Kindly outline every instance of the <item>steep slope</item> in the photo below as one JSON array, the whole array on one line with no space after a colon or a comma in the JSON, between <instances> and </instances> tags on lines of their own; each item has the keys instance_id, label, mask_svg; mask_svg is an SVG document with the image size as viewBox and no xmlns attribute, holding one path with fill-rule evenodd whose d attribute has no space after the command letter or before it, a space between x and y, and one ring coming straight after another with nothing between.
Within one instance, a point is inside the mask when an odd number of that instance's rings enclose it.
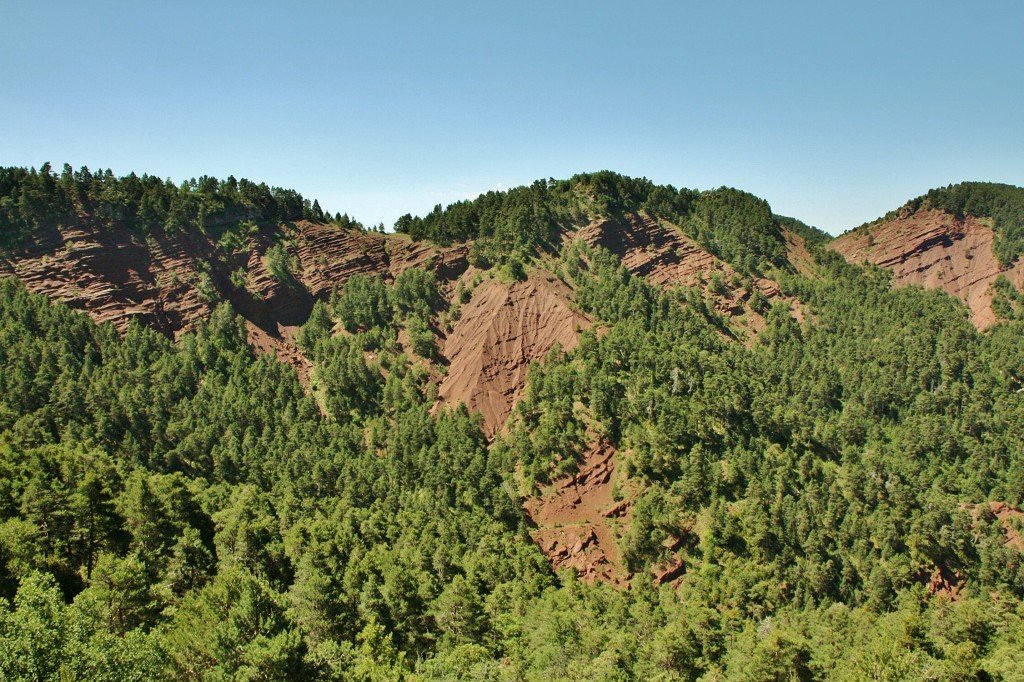
<instances>
[{"instance_id":1,"label":"steep slope","mask_svg":"<svg viewBox=\"0 0 1024 682\"><path fill-rule=\"evenodd\" d=\"M209 315L218 302L226 301L245 318L253 346L291 363L307 381L311 367L293 342L317 300L323 300L355 275L378 275L387 283L412 266L434 270L441 293L451 301L457 281L466 281L472 240L441 247L400 234L388 235L360 230L357 223L338 216L333 223L292 217L322 215L292 192L244 183L207 179L179 187L149 178L108 178L111 188L99 194L86 172L54 176L47 173L14 173L10 195L35 187L53 203L21 226L24 239L0 264L0 273L18 276L31 290L57 298L123 330L133 318L175 338ZM545 232L604 246L619 255L627 268L660 286L697 286L742 337L750 339L763 324L764 305L780 298L778 285L770 279L743 275L671 224L640 208L646 197L673 215L698 223L706 240L714 236L714 224L732 229L729 253L747 253L735 239L748 227L770 243L776 226L767 203L735 190L680 193L608 173L598 173L555 184L546 183L491 196L428 217L439 237L480 234L477 250L499 264L518 243L525 252L550 249ZM527 367L557 345L574 348L577 328L589 322L571 309L572 292L551 274L537 268L527 281L507 285L493 282L480 289L443 345L440 359L450 365L439 394L448 403L462 402L483 413L488 436L499 430L525 383ZM610 212L620 217L587 223L584 215ZM152 206L166 204L171 212L152 216ZM580 201L583 213L566 207ZM186 212L176 218L175 203Z\"/></svg>"},{"instance_id":2,"label":"steep slope","mask_svg":"<svg viewBox=\"0 0 1024 682\"><path fill-rule=\"evenodd\" d=\"M556 570L574 568L585 582L603 582L623 587L629 578L616 543L615 532L620 525L628 522L628 501L617 502L613 495L617 463L617 452L609 443L599 442L588 449L578 470L540 489L537 495L528 499L524 509L534 528L530 534Z\"/></svg>"},{"instance_id":3,"label":"steep slope","mask_svg":"<svg viewBox=\"0 0 1024 682\"><path fill-rule=\"evenodd\" d=\"M251 341L260 351L275 352L307 377L308 363L291 343L298 328L306 321L315 299L326 298L334 287L342 286L353 274L377 274L389 280L411 266L434 267L442 279L453 280L467 268L465 245L439 249L398 236L343 229L327 224L301 221L289 227L266 226L245 235L243 244L229 251L211 234L195 230L169 234L158 230L147 235L122 227L99 227L83 222L36 231L31 240L0 261L0 276L14 275L30 290L62 301L87 312L99 322L110 322L123 331L133 318L174 338L208 316L218 302L225 299L246 319ZM274 274L268 262L268 250L279 242L290 262L285 278ZM243 272L245 281L241 287L237 276Z\"/></svg>"},{"instance_id":4,"label":"steep slope","mask_svg":"<svg viewBox=\"0 0 1024 682\"><path fill-rule=\"evenodd\" d=\"M644 277L654 284L665 286L677 285L696 286L716 270L727 276L733 273L732 268L720 261L678 230L648 216L632 216L626 221L605 220L593 223L579 231L575 236L593 246L597 245L607 249L619 257L623 265L634 274Z\"/></svg>"},{"instance_id":5,"label":"steep slope","mask_svg":"<svg viewBox=\"0 0 1024 682\"><path fill-rule=\"evenodd\" d=\"M905 211L892 219L846 233L835 240L830 247L852 262L876 264L893 272L895 286L919 285L929 288L939 288L961 299L970 309L972 323L981 330L997 321L992 308L993 295L990 286L1002 273L1019 289L1024 283L1024 262L1018 261L1011 266L1001 266L993 250L995 234L990 221L969 216L960 217L939 209L923 208L915 211Z\"/></svg>"},{"instance_id":6,"label":"steep slope","mask_svg":"<svg viewBox=\"0 0 1024 682\"><path fill-rule=\"evenodd\" d=\"M808 242L806 238L794 232L784 229L783 233L785 237L787 252L787 260L799 274L810 277L814 277L816 271L814 258L810 251Z\"/></svg>"},{"instance_id":7,"label":"steep slope","mask_svg":"<svg viewBox=\"0 0 1024 682\"><path fill-rule=\"evenodd\" d=\"M755 275L749 278L749 286L738 284L742 279L735 269L704 249L675 226L643 214L629 216L626 220L604 220L593 223L572 234L572 238L583 240L591 246L600 246L617 255L626 269L658 286L667 287L680 285L699 288L704 295L712 301L719 312L730 318L742 318L740 325L755 334L764 324L762 315L749 304L755 288L768 304L784 299L790 304L796 319L803 321L803 313L799 302L783 297L776 281Z\"/></svg>"},{"instance_id":8,"label":"steep slope","mask_svg":"<svg viewBox=\"0 0 1024 682\"><path fill-rule=\"evenodd\" d=\"M467 269L468 245L462 244L446 247L436 247L426 242L415 242L404 235L390 235L354 230L341 230L329 224L303 222L298 224L294 236L295 247L294 252L301 264L301 281L315 298L325 298L333 288L341 286L354 274L380 275L388 282L408 268L421 267L433 269L443 283L453 281Z\"/></svg>"},{"instance_id":9,"label":"steep slope","mask_svg":"<svg viewBox=\"0 0 1024 682\"><path fill-rule=\"evenodd\" d=\"M591 322L570 307L571 290L547 272L535 271L524 281L517 281L510 285L495 279L480 285L462 311L458 321L444 343L443 354L450 362L448 372L439 389L440 399L453 404L464 402L470 410L479 411L483 415L485 435L491 436L500 429L524 387L530 363L541 359L558 344L566 351L576 347L579 329L588 328Z\"/></svg>"},{"instance_id":10,"label":"steep slope","mask_svg":"<svg viewBox=\"0 0 1024 682\"><path fill-rule=\"evenodd\" d=\"M52 228L36 233L32 242L13 254L1 265L3 274L18 276L29 290L63 301L76 308L85 310L99 322L110 322L122 330L134 318L167 334L174 334L209 314L210 309L197 286L201 264L213 260L214 245L198 233L181 233L170 236L155 236L145 241L127 230L98 230L87 225L69 227Z\"/></svg>"}]
</instances>

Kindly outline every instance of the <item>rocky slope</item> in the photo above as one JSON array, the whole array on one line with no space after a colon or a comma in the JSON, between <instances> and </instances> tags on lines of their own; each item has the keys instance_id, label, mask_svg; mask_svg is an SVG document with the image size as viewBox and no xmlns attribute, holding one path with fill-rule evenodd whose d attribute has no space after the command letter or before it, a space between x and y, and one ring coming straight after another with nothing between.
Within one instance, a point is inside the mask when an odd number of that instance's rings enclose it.
<instances>
[{"instance_id":1,"label":"rocky slope","mask_svg":"<svg viewBox=\"0 0 1024 682\"><path fill-rule=\"evenodd\" d=\"M175 338L207 317L218 302L225 299L245 318L251 342L261 351L274 353L295 366L304 380L308 378L309 364L291 343L299 326L307 319L315 299L325 297L355 274L378 274L389 280L411 266L431 267L452 280L467 268L465 245L441 250L397 236L341 229L334 226L303 221L282 230L292 272L283 281L269 269L267 251L279 239L278 228L266 226L247 235L242 247L229 253L212 235L196 231L144 236L135 231L117 227L98 229L87 224L48 228L35 234L33 240L0 261L0 276L16 275L28 289L58 299L122 330L134 319ZM244 273L244 286L238 282L238 273Z\"/></svg>"},{"instance_id":2,"label":"rocky slope","mask_svg":"<svg viewBox=\"0 0 1024 682\"><path fill-rule=\"evenodd\" d=\"M87 224L53 227L36 233L33 240L0 262L0 276L15 275L31 290L58 299L124 331L133 318L175 338L208 316L217 303L225 299L245 318L251 343L261 352L272 352L295 367L306 383L312 367L295 346L294 338L318 298L323 300L355 274L377 274L390 282L408 267L432 268L451 299L457 282L469 283L468 244L440 247L401 236L341 229L333 225L302 221L285 227L262 226L247 233L241 242L229 248L212 234L197 231L143 235L125 228L96 228ZM463 308L459 319L442 344L442 362L449 366L439 390L440 398L451 405L461 402L483 415L485 432L490 437L501 428L524 387L529 364L544 357L556 345L570 351L590 321L572 307L573 292L551 273L535 268L527 280L509 284L496 279L485 280ZM670 225L637 214L621 221L603 220L565 235L566 240L579 239L614 251L629 270L659 286L687 285L701 288L724 316L740 319L740 326L756 333L764 319L747 304L755 286L770 303L781 297L774 281L758 277L741 286L734 270ZM280 247L289 262L286 275L272 273L268 250ZM724 284L716 293L709 288L714 277ZM801 316L799 305L794 305L794 315Z\"/></svg>"},{"instance_id":3,"label":"rocky slope","mask_svg":"<svg viewBox=\"0 0 1024 682\"><path fill-rule=\"evenodd\" d=\"M596 222L574 233L571 238L583 240L592 246L600 246L616 254L631 273L644 277L652 284L664 287L678 286L698 287L723 315L734 320L737 326L755 335L765 325L762 315L748 304L756 287L769 304L782 300L789 304L793 315L801 323L804 318L803 307L798 301L783 296L777 282L769 278L754 276L745 284L731 266L707 251L673 225L639 214L626 221L606 220ZM810 259L800 238L785 232L798 254ZM720 282L717 289L711 284L716 278Z\"/></svg>"},{"instance_id":4,"label":"rocky slope","mask_svg":"<svg viewBox=\"0 0 1024 682\"><path fill-rule=\"evenodd\" d=\"M598 581L625 587L629 577L619 552L615 538L621 526L628 523L629 500L617 501L613 495L616 474L617 452L609 443L597 442L588 449L577 472L559 479L539 489L537 495L526 500L525 510L533 528L531 535L556 570L575 569L582 580L592 583Z\"/></svg>"},{"instance_id":5,"label":"rocky slope","mask_svg":"<svg viewBox=\"0 0 1024 682\"><path fill-rule=\"evenodd\" d=\"M567 351L576 347L580 330L590 326L590 321L571 307L571 290L560 281L544 271L536 271L526 280L508 284L496 279L481 284L463 308L459 319L444 343L443 354L450 364L448 372L439 389L439 396L448 403L465 402L469 408L483 414L485 434L491 436L500 429L525 386L529 363L541 359L557 346Z\"/></svg>"},{"instance_id":6,"label":"rocky slope","mask_svg":"<svg viewBox=\"0 0 1024 682\"><path fill-rule=\"evenodd\" d=\"M1024 284L1024 262L1020 261L1010 268L1001 267L993 252L994 234L990 222L968 216L961 218L938 209L924 209L919 211L902 213L896 219L846 233L829 245L848 260L857 263L869 262L893 271L895 286L919 285L929 288L939 288L961 299L970 309L972 322L981 330L997 321L992 308L993 295L990 286L1001 273L1019 288Z\"/></svg>"}]
</instances>

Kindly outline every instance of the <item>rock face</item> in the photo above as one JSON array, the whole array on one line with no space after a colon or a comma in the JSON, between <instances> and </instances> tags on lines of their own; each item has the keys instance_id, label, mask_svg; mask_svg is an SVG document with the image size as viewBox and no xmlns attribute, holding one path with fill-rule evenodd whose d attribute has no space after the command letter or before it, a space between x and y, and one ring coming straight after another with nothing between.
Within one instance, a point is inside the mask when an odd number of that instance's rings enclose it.
<instances>
[{"instance_id":1,"label":"rock face","mask_svg":"<svg viewBox=\"0 0 1024 682\"><path fill-rule=\"evenodd\" d=\"M732 284L737 273L731 266L717 258L675 227L640 214L625 221L605 220L586 226L571 236L593 246L600 246L617 255L625 268L635 275L642 276L654 285L668 287L680 285L700 288L705 297L711 300L719 313L730 318L742 318L739 325L755 336L764 326L764 319L760 313L751 309L747 303L755 287L770 304L782 300L790 305L791 313L801 324L804 319L803 308L797 300L782 296L778 283L768 278L752 276L750 289ZM807 268L812 260L801 238L789 234L792 244L790 251L805 258ZM717 292L711 290L710 281L716 273L725 285Z\"/></svg>"},{"instance_id":2,"label":"rock face","mask_svg":"<svg viewBox=\"0 0 1024 682\"><path fill-rule=\"evenodd\" d=\"M615 532L619 525L628 522L629 501L615 501L613 495L617 458L617 451L607 443L597 442L586 453L577 473L562 478L539 490L537 495L526 500L525 510L534 527L531 536L547 557L556 570L574 568L582 580L591 583L599 581L622 587L630 577L623 564L615 539Z\"/></svg>"},{"instance_id":3,"label":"rock face","mask_svg":"<svg viewBox=\"0 0 1024 682\"><path fill-rule=\"evenodd\" d=\"M261 352L276 352L279 358L294 365L304 381L311 366L292 343L296 332L308 317L315 299L325 297L355 274L378 274L389 281L411 266L435 267L443 278L454 280L468 267L465 245L440 249L399 236L338 229L334 226L303 221L287 228L265 227L249 235L238 254L227 254L212 236L199 232L146 235L120 227L97 228L87 225L53 227L36 233L34 240L0 263L0 276L15 275L30 289L86 311L99 322L110 322L123 331L133 318L174 338L193 328L198 321L207 318L218 300L227 300L246 320L250 341ZM298 265L291 279L282 282L267 269L267 250L276 240L282 228L289 255ZM232 274L243 268L247 273L244 287L232 282Z\"/></svg>"},{"instance_id":4,"label":"rock face","mask_svg":"<svg viewBox=\"0 0 1024 682\"><path fill-rule=\"evenodd\" d=\"M960 218L940 210L928 209L911 213L868 229L853 231L838 237L830 246L851 262L860 263L868 262L893 271L895 286L920 285L929 288L939 288L961 299L971 311L971 320L978 329L985 329L996 321L992 306L991 285L1001 273L1019 288L1024 284L1024 260L1008 268L1001 267L992 250L995 235L988 222L971 217Z\"/></svg>"},{"instance_id":5,"label":"rock face","mask_svg":"<svg viewBox=\"0 0 1024 682\"><path fill-rule=\"evenodd\" d=\"M696 286L717 270L727 276L733 273L732 268L717 259L677 229L660 223L648 217L638 217L625 222L608 220L594 223L580 230L575 236L593 246L600 246L619 256L623 265L634 274L644 277L653 284L665 286L676 285Z\"/></svg>"},{"instance_id":6,"label":"rock face","mask_svg":"<svg viewBox=\"0 0 1024 682\"><path fill-rule=\"evenodd\" d=\"M468 246L464 244L447 247L435 247L425 242L414 242L404 235L384 234L339 229L329 224L298 223L295 235L295 253L301 264L301 280L315 298L326 298L333 288L341 286L355 274L380 275L388 282L408 268L422 267L435 269L442 281L455 281L468 267Z\"/></svg>"},{"instance_id":7,"label":"rock face","mask_svg":"<svg viewBox=\"0 0 1024 682\"><path fill-rule=\"evenodd\" d=\"M83 225L67 228L52 228L38 233L34 241L3 265L1 274L15 275L31 290L66 302L73 307L86 310L99 322L110 322L123 330L133 318L169 334L177 332L196 320L209 315L210 309L195 286L199 279L199 263L212 260L212 245L199 235L189 234L153 237L148 243L127 230L96 230Z\"/></svg>"},{"instance_id":8,"label":"rock face","mask_svg":"<svg viewBox=\"0 0 1024 682\"><path fill-rule=\"evenodd\" d=\"M530 363L541 359L558 344L565 350L576 348L579 330L590 327L590 321L570 307L571 291L555 277L539 272L511 285L498 280L491 280L480 285L468 303L462 308L461 315L443 346L443 354L449 361L449 371L439 389L439 396L448 403L464 402L470 410L482 412L485 434L490 437L501 428L524 387Z\"/></svg>"},{"instance_id":9,"label":"rock face","mask_svg":"<svg viewBox=\"0 0 1024 682\"><path fill-rule=\"evenodd\" d=\"M289 253L299 265L292 282L280 282L268 269L265 256L278 228L266 227L248 236L241 256L226 254L212 236L198 232L144 235L119 227L99 229L85 225L40 230L33 241L0 263L0 275L16 275L30 290L53 297L87 312L99 322L111 322L123 330L133 317L170 335L180 334L208 315L215 299L228 299L243 316L272 335L278 325L286 327L301 325L307 318L314 299L325 297L355 274L377 274L389 281L409 267L435 267L443 279L455 280L468 266L465 245L437 248L399 236L338 229L332 225L301 222L283 230ZM232 271L243 265L249 274L244 290L230 283Z\"/></svg>"}]
</instances>

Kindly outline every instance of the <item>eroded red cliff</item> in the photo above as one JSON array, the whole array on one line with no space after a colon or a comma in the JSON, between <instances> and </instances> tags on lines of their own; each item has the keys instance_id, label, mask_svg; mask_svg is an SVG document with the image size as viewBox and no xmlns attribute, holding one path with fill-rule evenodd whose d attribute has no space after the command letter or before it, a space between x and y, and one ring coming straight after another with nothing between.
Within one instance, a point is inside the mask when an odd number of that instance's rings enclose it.
<instances>
[{"instance_id":1,"label":"eroded red cliff","mask_svg":"<svg viewBox=\"0 0 1024 682\"><path fill-rule=\"evenodd\" d=\"M1012 267L1001 267L993 252L994 232L989 221L968 216L963 218L935 209L923 209L871 227L852 231L837 238L830 246L849 261L857 263L869 262L892 271L894 286L916 285L941 289L961 299L970 310L972 322L981 330L997 321L992 308L993 293L990 286L1002 273L1019 289L1024 283L1024 262L1019 261Z\"/></svg>"},{"instance_id":2,"label":"eroded red cliff","mask_svg":"<svg viewBox=\"0 0 1024 682\"><path fill-rule=\"evenodd\" d=\"M453 404L464 402L470 410L479 411L483 416L485 433L490 436L500 429L525 386L530 363L541 359L557 346L567 351L576 347L580 330L590 326L590 321L571 307L571 292L566 285L546 272L533 272L527 280L508 284L496 278L482 283L462 310L458 321L444 343L443 354L449 361L448 373L441 384L439 394L442 399Z\"/></svg>"}]
</instances>

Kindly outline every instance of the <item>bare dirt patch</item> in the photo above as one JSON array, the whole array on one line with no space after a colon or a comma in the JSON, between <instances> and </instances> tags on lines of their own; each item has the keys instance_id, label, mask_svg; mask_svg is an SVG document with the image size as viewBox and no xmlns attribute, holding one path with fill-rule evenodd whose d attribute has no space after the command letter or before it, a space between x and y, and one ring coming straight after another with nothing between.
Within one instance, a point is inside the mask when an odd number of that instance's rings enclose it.
<instances>
[{"instance_id":1,"label":"bare dirt patch","mask_svg":"<svg viewBox=\"0 0 1024 682\"><path fill-rule=\"evenodd\" d=\"M624 566L615 538L620 525L628 522L629 506L627 501L616 500L613 494L618 452L610 445L600 441L588 450L578 471L539 489L538 494L528 499L523 507L535 528L530 534L556 570L575 569L582 580L589 583L602 582L621 587L626 585L630 577Z\"/></svg>"},{"instance_id":2,"label":"bare dirt patch","mask_svg":"<svg viewBox=\"0 0 1024 682\"><path fill-rule=\"evenodd\" d=\"M987 222L968 216L963 218L935 209L928 208L867 229L846 233L829 245L851 262L860 263L869 262L894 272L893 286L919 285L924 287L941 289L961 299L970 309L972 323L981 330L990 326L997 320L992 308L993 295L989 286L1003 273L1018 289L1024 286L1024 260L1008 268L1001 267L992 250L995 234Z\"/></svg>"},{"instance_id":3,"label":"bare dirt patch","mask_svg":"<svg viewBox=\"0 0 1024 682\"><path fill-rule=\"evenodd\" d=\"M483 414L485 434L490 437L500 430L524 388L530 363L543 359L556 345L567 351L577 346L579 330L590 327L590 321L570 306L571 291L561 282L547 273L535 272L526 280L508 284L497 279L481 284L461 311L461 316L444 342L443 354L449 363L448 372L439 389L439 397L448 404L465 403L469 409Z\"/></svg>"}]
</instances>

